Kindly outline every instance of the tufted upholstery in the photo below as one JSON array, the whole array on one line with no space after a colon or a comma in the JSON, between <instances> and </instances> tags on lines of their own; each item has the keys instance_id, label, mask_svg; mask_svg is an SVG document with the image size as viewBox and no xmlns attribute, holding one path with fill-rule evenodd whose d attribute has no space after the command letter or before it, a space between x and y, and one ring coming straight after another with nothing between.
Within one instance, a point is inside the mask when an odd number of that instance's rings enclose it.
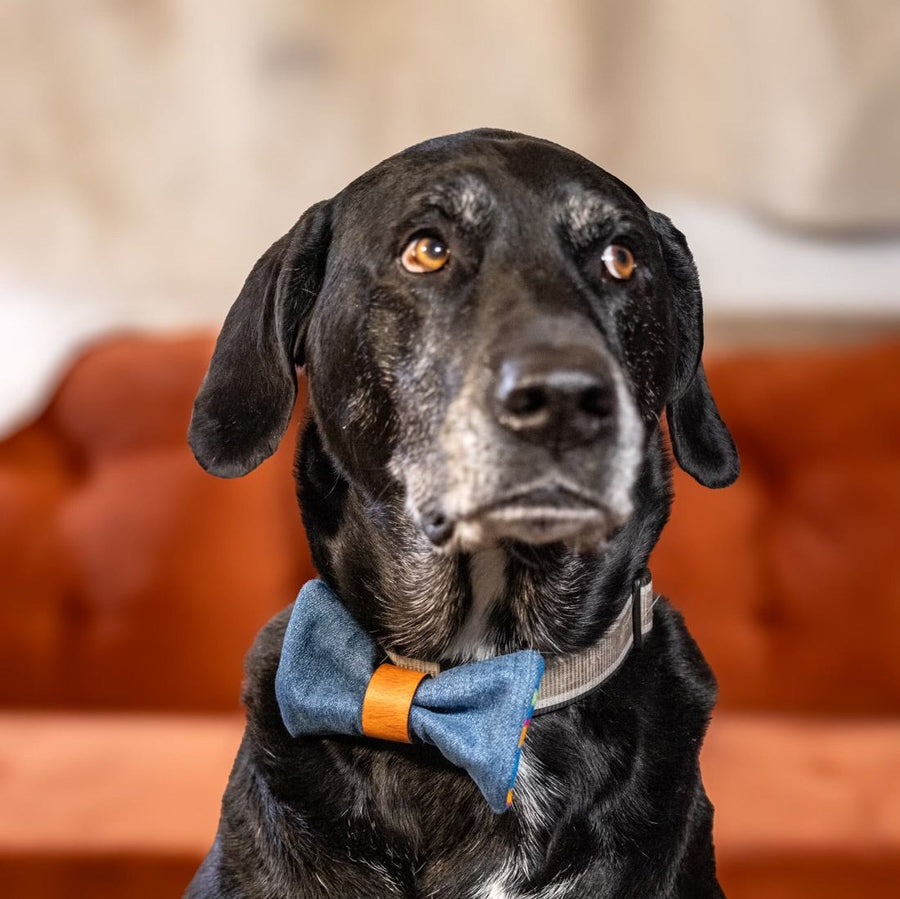
<instances>
[{"instance_id":1,"label":"tufted upholstery","mask_svg":"<svg viewBox=\"0 0 900 899\"><path fill-rule=\"evenodd\" d=\"M290 440L277 457L243 480L219 481L202 472L184 442L193 398L213 348L211 339L159 340L123 338L95 348L76 363L38 422L0 446L0 595L7 598L0 610L0 705L199 710L237 708L241 676L240 660L258 626L288 602L312 570L292 488Z\"/></svg>"},{"instance_id":2,"label":"tufted upholstery","mask_svg":"<svg viewBox=\"0 0 900 899\"><path fill-rule=\"evenodd\" d=\"M239 732L240 660L260 624L289 601L312 570L292 490L292 438L256 472L235 482L212 479L198 468L183 440L194 395L213 344L204 336L184 339L115 338L93 348L74 364L39 419L0 445L0 877L19 896L174 896L193 868L215 823L180 817L185 839L173 835L170 819L189 801L212 816ZM723 879L730 897L824 897L882 893L900 874L900 801L894 785L900 782L900 555L897 551L900 484L900 342L853 349L742 355L712 361L707 368L717 401L742 453L743 475L728 491L705 491L676 469L674 514L652 561L657 588L672 597L720 679L721 701L702 762L710 794L719 806L717 838ZM227 713L223 716L178 717L185 712ZM53 795L32 801L50 783Z\"/></svg>"},{"instance_id":3,"label":"tufted upholstery","mask_svg":"<svg viewBox=\"0 0 900 899\"><path fill-rule=\"evenodd\" d=\"M709 366L709 377L724 418L734 434L742 459L742 474L736 484L724 491L706 491L676 470L674 513L653 559L658 584L686 614L692 631L719 676L722 707L830 714L900 713L900 653L896 652L900 630L900 389L900 344L886 343L862 349L744 355L720 359Z\"/></svg>"},{"instance_id":4,"label":"tufted upholstery","mask_svg":"<svg viewBox=\"0 0 900 899\"><path fill-rule=\"evenodd\" d=\"M75 364L39 421L0 445L0 594L7 598L0 610L0 704L209 710L234 708L241 678L237 663L260 623L286 603L312 571L290 479L294 438L288 438L276 456L247 478L223 482L204 474L192 458L184 439L194 393L210 356L211 340L121 338L96 347ZM657 587L674 599L719 675L722 707L832 713L897 713L900 709L900 655L895 650L900 626L900 553L896 552L900 497L900 345L886 344L864 350L748 355L714 361L708 369L717 400L740 448L743 470L738 483L725 491L706 491L676 469L676 503L653 562Z\"/></svg>"}]
</instances>

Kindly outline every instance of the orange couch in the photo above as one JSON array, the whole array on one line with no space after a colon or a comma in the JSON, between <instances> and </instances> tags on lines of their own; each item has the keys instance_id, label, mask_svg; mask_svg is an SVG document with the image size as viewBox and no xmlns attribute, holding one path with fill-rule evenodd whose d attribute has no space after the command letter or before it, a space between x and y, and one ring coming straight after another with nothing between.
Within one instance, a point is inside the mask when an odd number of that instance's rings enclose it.
<instances>
[{"instance_id":1,"label":"orange couch","mask_svg":"<svg viewBox=\"0 0 900 899\"><path fill-rule=\"evenodd\" d=\"M220 794L240 735L240 659L262 622L290 600L312 570L291 487L292 441L250 477L219 482L200 471L183 441L191 402L209 357L212 339L119 337L96 346L76 362L38 420L0 444L0 879L5 897L178 896L213 835ZM900 341L851 349L742 354L709 363L709 380L742 454L743 477L728 491L705 491L677 471L674 515L652 560L656 585L679 605L720 680L720 702L703 755L704 778L715 805L720 876L730 899L888 895L900 880L900 556L896 550L900 493Z\"/></svg>"}]
</instances>

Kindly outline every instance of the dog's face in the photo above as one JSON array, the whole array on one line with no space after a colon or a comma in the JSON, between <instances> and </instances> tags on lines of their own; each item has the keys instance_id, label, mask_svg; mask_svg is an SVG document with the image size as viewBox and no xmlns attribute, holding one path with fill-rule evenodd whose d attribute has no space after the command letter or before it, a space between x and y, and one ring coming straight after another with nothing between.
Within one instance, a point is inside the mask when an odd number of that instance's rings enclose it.
<instances>
[{"instance_id":1,"label":"dog's face","mask_svg":"<svg viewBox=\"0 0 900 899\"><path fill-rule=\"evenodd\" d=\"M335 205L328 270L311 318L305 344L312 403L327 445L349 475L367 484L366 471L383 470L403 485L409 515L439 547L470 549L501 539L595 545L627 519L644 440L644 421L653 424L671 390L676 350L666 268L646 208L622 183L570 153L540 141L469 139L453 149L421 147L388 162L349 188Z\"/></svg>"},{"instance_id":2,"label":"dog's face","mask_svg":"<svg viewBox=\"0 0 900 899\"><path fill-rule=\"evenodd\" d=\"M244 474L273 451L287 425L296 392L295 366L306 365L313 420L334 467L373 507L382 495L398 496L409 524L437 551L471 550L505 541L565 544L575 550L600 547L633 513L633 489L650 439L666 407L677 460L700 482L714 487L730 483L737 474L737 456L707 388L700 360L702 337L699 284L687 245L668 219L647 209L633 190L580 156L553 144L504 132L480 131L444 138L414 147L380 164L329 201L316 205L260 260L227 318L191 421L191 445L204 468L226 477Z\"/></svg>"}]
</instances>

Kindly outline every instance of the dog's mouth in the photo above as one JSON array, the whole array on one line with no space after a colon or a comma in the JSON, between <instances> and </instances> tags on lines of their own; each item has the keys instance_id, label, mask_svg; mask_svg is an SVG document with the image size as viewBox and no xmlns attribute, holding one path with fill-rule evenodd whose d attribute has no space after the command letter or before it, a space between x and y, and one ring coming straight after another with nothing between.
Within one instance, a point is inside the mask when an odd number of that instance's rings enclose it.
<instances>
[{"instance_id":1,"label":"dog's mouth","mask_svg":"<svg viewBox=\"0 0 900 899\"><path fill-rule=\"evenodd\" d=\"M597 497L573 487L557 485L513 492L454 519L440 518L440 528L425 528L435 545L468 550L501 540L512 540L533 545L561 542L580 548L603 545L627 517L627 511L615 511Z\"/></svg>"}]
</instances>

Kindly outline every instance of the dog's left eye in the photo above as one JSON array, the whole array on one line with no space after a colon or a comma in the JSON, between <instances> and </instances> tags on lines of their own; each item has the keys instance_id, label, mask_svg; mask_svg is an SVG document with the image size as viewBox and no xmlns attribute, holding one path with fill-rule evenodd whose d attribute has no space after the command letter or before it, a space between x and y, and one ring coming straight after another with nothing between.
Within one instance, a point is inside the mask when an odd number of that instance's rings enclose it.
<instances>
[{"instance_id":1,"label":"dog's left eye","mask_svg":"<svg viewBox=\"0 0 900 899\"><path fill-rule=\"evenodd\" d=\"M437 271L447 263L450 253L446 244L439 237L425 236L412 239L401 254L401 263L407 271L415 273L425 273Z\"/></svg>"},{"instance_id":2,"label":"dog's left eye","mask_svg":"<svg viewBox=\"0 0 900 899\"><path fill-rule=\"evenodd\" d=\"M625 280L631 277L636 267L636 261L631 251L622 245L613 244L606 247L601 257L607 271L614 279Z\"/></svg>"}]
</instances>

